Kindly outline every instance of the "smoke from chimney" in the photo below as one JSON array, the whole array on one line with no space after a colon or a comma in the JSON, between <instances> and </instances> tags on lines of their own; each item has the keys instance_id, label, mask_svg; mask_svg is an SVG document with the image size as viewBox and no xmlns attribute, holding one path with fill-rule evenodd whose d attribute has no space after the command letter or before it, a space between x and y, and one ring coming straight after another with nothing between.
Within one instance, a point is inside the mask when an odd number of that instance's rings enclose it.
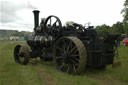
<instances>
[{"instance_id":1,"label":"smoke from chimney","mask_svg":"<svg viewBox=\"0 0 128 85\"><path fill-rule=\"evenodd\" d=\"M27 5L29 6L27 7L33 10L36 10L38 8L34 6L28 1Z\"/></svg>"}]
</instances>

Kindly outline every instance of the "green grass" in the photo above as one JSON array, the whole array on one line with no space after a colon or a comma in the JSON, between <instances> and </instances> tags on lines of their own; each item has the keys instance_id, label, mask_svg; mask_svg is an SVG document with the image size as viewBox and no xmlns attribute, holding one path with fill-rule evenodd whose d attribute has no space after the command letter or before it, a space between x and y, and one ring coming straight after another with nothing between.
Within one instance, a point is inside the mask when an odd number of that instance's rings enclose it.
<instances>
[{"instance_id":1,"label":"green grass","mask_svg":"<svg viewBox=\"0 0 128 85\"><path fill-rule=\"evenodd\" d=\"M21 43L26 43L24 42L14 42L4 41L0 41L0 85L114 85L112 84L119 85L128 85L128 46L121 46L119 49L119 55L118 59L114 59L117 61L121 61L121 66L115 67L117 68L112 68L112 66L107 66L107 68L103 70L90 69L86 69L84 72L79 75L71 75L61 72L56 69L55 64L54 62L46 62L40 61L40 59L37 60L39 61L32 61L27 65L25 66L15 63L13 56L13 51L16 44Z\"/></svg>"}]
</instances>

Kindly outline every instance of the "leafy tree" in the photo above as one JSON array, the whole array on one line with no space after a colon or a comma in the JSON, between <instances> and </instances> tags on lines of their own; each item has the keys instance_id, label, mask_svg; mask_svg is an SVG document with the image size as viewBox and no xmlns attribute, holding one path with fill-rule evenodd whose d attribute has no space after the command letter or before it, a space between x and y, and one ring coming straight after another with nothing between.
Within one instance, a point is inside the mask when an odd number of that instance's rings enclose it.
<instances>
[{"instance_id":1,"label":"leafy tree","mask_svg":"<svg viewBox=\"0 0 128 85\"><path fill-rule=\"evenodd\" d=\"M125 0L124 4L124 8L121 12L123 15L124 19L123 20L124 22L128 22L128 0Z\"/></svg>"},{"instance_id":2,"label":"leafy tree","mask_svg":"<svg viewBox=\"0 0 128 85\"><path fill-rule=\"evenodd\" d=\"M105 35L109 33L110 28L111 27L105 24L104 24L100 26L98 26L96 27L96 31L101 35Z\"/></svg>"},{"instance_id":3,"label":"leafy tree","mask_svg":"<svg viewBox=\"0 0 128 85\"><path fill-rule=\"evenodd\" d=\"M124 30L127 35L128 35L128 23L127 22L123 22Z\"/></svg>"},{"instance_id":4,"label":"leafy tree","mask_svg":"<svg viewBox=\"0 0 128 85\"><path fill-rule=\"evenodd\" d=\"M122 34L125 32L124 29L123 23L121 22L117 22L117 23L112 25L112 27L109 26L105 24L101 25L102 26L97 26L96 29L99 34L103 35L110 34L111 32L111 34L115 33Z\"/></svg>"},{"instance_id":5,"label":"leafy tree","mask_svg":"<svg viewBox=\"0 0 128 85\"><path fill-rule=\"evenodd\" d=\"M19 32L17 31L18 32L14 32L10 35L13 36L19 36Z\"/></svg>"},{"instance_id":6,"label":"leafy tree","mask_svg":"<svg viewBox=\"0 0 128 85\"><path fill-rule=\"evenodd\" d=\"M118 22L115 24L113 24L112 29L110 32L112 33L116 33L123 34L124 32L124 27L122 22Z\"/></svg>"},{"instance_id":7,"label":"leafy tree","mask_svg":"<svg viewBox=\"0 0 128 85\"><path fill-rule=\"evenodd\" d=\"M128 33L128 0L125 0L124 4L124 8L121 12L123 15L124 19L123 20L124 30L127 35Z\"/></svg>"}]
</instances>

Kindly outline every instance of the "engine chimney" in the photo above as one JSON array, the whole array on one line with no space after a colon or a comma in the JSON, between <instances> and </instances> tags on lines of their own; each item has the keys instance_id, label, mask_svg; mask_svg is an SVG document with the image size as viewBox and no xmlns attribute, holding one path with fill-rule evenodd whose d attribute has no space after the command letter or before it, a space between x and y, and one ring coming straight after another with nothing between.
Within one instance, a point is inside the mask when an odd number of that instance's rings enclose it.
<instances>
[{"instance_id":1,"label":"engine chimney","mask_svg":"<svg viewBox=\"0 0 128 85\"><path fill-rule=\"evenodd\" d=\"M34 31L36 28L37 27L39 26L39 12L41 11L37 10L35 10L33 11L34 15Z\"/></svg>"}]
</instances>

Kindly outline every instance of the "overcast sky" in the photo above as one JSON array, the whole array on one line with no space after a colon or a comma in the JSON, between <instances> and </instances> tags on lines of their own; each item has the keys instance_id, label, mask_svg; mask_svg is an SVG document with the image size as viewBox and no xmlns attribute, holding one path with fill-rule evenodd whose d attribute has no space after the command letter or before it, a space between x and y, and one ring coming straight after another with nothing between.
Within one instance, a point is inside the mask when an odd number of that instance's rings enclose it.
<instances>
[{"instance_id":1,"label":"overcast sky","mask_svg":"<svg viewBox=\"0 0 128 85\"><path fill-rule=\"evenodd\" d=\"M95 26L103 24L111 25L110 26L118 21L122 21L123 17L122 18L122 14L120 14L121 10L124 8L123 5L125 0L0 0L0 29L10 29L22 31L33 31L33 27L34 22L32 10L36 9L40 10L40 18L45 18L49 16L50 15L55 15L59 17L63 25L66 21L73 21L77 23L83 24L90 22L92 26L93 25Z\"/></svg>"}]
</instances>

